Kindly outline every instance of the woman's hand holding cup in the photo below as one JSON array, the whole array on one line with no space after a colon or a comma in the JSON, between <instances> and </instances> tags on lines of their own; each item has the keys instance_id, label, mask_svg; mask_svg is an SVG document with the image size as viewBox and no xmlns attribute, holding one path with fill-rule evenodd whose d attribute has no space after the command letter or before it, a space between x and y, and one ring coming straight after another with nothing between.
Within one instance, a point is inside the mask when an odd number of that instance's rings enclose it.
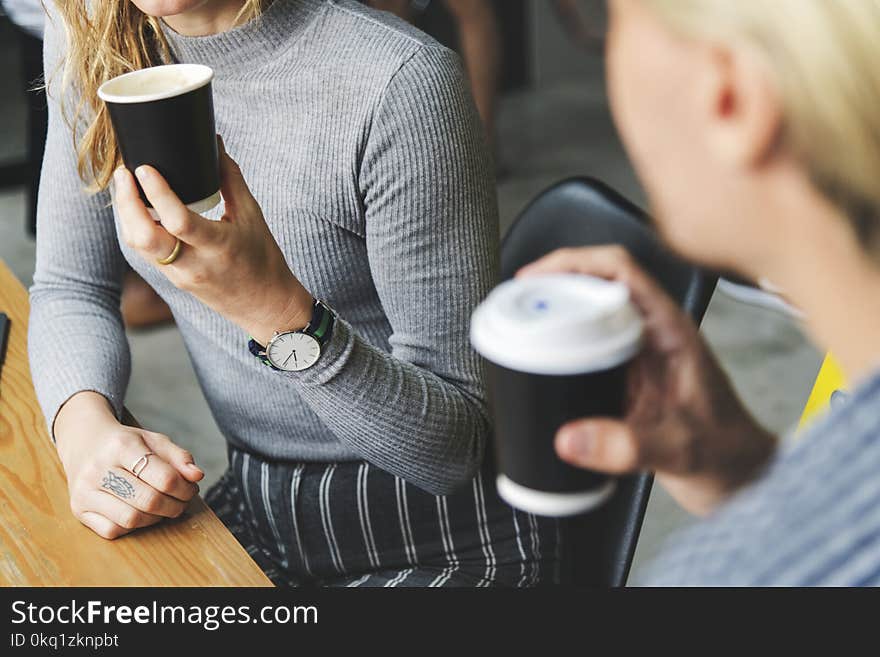
<instances>
[{"instance_id":1,"label":"woman's hand holding cup","mask_svg":"<svg viewBox=\"0 0 880 657\"><path fill-rule=\"evenodd\" d=\"M626 415L623 419L590 418L569 422L558 430L555 447L560 458L579 467L614 474L654 469L660 481L684 508L696 514L707 514L742 484L754 478L776 449L776 438L761 427L746 410L692 321L656 283L645 274L623 248L609 246L558 250L522 269L517 277L553 273L579 273L619 281L629 286L631 299L644 318L644 346L631 365Z\"/></svg>"},{"instance_id":2,"label":"woman's hand holding cup","mask_svg":"<svg viewBox=\"0 0 880 657\"><path fill-rule=\"evenodd\" d=\"M157 170L149 166L138 167L135 174L159 221L155 220L141 199L131 173L121 166L115 173L115 200L125 242L152 263L167 258L181 241L180 254L168 264L160 264L160 269L175 286L192 294L214 310L240 326L264 346L278 329L294 330L305 327L311 319L312 297L291 272L281 251L267 225L259 205L251 193L237 164L227 154L220 139L220 174L222 195L225 202L225 213L221 221L212 221L192 211L185 206Z\"/></svg>"}]
</instances>

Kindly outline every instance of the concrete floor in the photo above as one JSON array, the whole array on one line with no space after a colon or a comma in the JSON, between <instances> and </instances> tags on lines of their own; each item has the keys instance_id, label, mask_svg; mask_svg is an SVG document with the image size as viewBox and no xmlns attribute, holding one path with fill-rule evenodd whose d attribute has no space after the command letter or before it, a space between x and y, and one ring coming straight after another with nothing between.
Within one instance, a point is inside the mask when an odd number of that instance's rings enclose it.
<instances>
[{"instance_id":1,"label":"concrete floor","mask_svg":"<svg viewBox=\"0 0 880 657\"><path fill-rule=\"evenodd\" d=\"M552 76L544 74L534 89L505 97L501 106L498 135L500 165L505 174L498 187L503 227L507 226L526 203L544 187L571 175L594 175L642 204L644 197L616 137L608 112L600 58L567 51L555 38L552 25L546 28L553 46L552 61L578 60L577 69ZM797 323L780 313L740 303L716 293L702 328L750 409L767 427L780 432L789 428L799 416L820 363L820 356L803 336ZM176 328L170 327L130 334L134 370L126 403L145 426L166 433L191 450L207 473L207 483L216 480L225 466L224 442L202 396ZM26 285L31 281L35 248L24 232L25 197L21 190L0 190L0 256ZM660 488L654 488L633 571L635 575L671 532L691 521ZM16 76L0 76L0 162L18 157L24 148L21 136L22 101ZM9 71L18 71L7 35L0 30L0 59ZM544 72L550 66L538 51Z\"/></svg>"}]
</instances>

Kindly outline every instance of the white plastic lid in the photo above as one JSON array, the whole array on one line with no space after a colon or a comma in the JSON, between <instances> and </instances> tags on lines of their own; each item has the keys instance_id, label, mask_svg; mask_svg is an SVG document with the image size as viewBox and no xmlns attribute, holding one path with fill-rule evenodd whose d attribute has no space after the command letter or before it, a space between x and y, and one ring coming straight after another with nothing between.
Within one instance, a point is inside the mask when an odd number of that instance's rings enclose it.
<instances>
[{"instance_id":1,"label":"white plastic lid","mask_svg":"<svg viewBox=\"0 0 880 657\"><path fill-rule=\"evenodd\" d=\"M499 285L473 313L470 336L475 349L490 361L509 369L537 374L558 375L580 374L612 368L630 359L640 348L643 325L642 319L631 302L628 288L621 283L577 274L552 274L512 280Z\"/></svg>"}]
</instances>

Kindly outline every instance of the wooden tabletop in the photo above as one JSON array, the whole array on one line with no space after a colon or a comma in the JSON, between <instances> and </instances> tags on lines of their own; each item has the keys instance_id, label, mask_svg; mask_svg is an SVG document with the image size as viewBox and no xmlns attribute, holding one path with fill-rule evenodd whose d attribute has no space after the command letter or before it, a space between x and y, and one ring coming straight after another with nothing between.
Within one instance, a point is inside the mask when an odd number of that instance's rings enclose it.
<instances>
[{"instance_id":1,"label":"wooden tabletop","mask_svg":"<svg viewBox=\"0 0 880 657\"><path fill-rule=\"evenodd\" d=\"M270 581L203 501L196 497L183 517L111 541L104 540L79 523L70 511L65 477L36 400L26 352L27 323L29 311L27 292L0 260L0 311L10 316L12 325L6 360L0 378L0 586L272 586Z\"/></svg>"}]
</instances>

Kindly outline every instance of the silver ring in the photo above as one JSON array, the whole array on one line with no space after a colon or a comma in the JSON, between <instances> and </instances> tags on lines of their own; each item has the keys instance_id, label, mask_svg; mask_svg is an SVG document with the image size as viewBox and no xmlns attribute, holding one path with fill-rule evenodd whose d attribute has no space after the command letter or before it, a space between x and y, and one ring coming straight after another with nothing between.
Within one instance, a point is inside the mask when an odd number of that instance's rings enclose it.
<instances>
[{"instance_id":1,"label":"silver ring","mask_svg":"<svg viewBox=\"0 0 880 657\"><path fill-rule=\"evenodd\" d=\"M149 456L154 454L151 452L147 452L138 459L134 463L130 470L138 479L141 479L141 475L147 466L149 462Z\"/></svg>"}]
</instances>

